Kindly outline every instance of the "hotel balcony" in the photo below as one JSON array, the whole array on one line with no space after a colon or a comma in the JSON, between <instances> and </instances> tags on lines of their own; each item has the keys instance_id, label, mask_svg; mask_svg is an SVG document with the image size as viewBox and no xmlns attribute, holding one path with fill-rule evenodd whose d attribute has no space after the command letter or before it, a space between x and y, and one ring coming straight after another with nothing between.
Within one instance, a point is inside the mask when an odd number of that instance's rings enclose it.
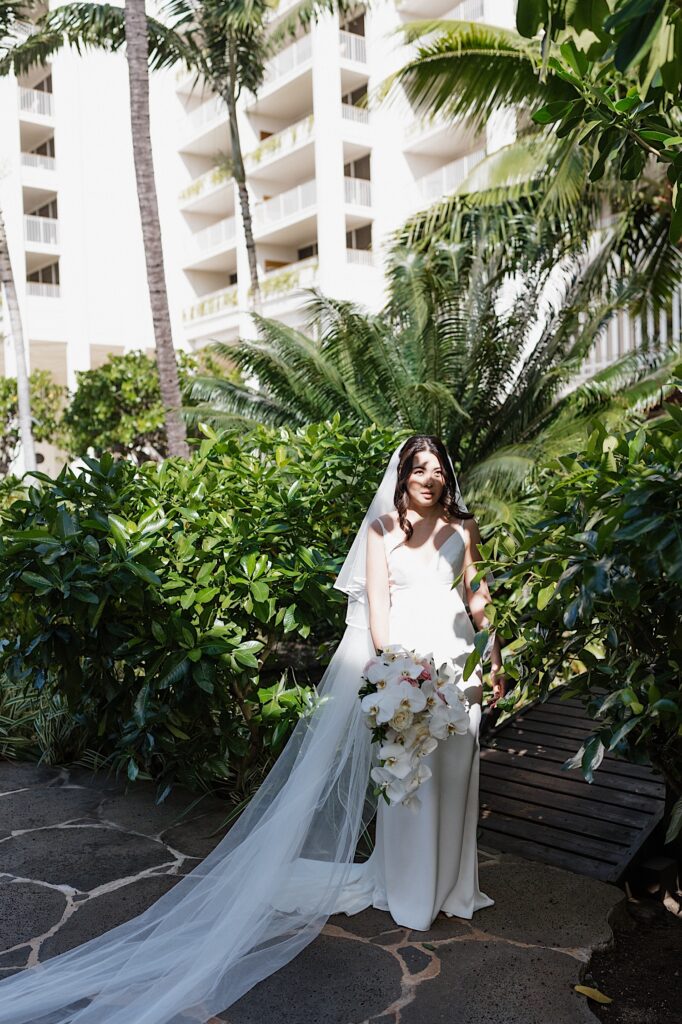
<instances>
[{"instance_id":1,"label":"hotel balcony","mask_svg":"<svg viewBox=\"0 0 682 1024\"><path fill-rule=\"evenodd\" d=\"M480 149L444 165L435 171L423 176L416 180L418 203L432 202L446 195L453 193L462 183L471 171L486 156L485 149Z\"/></svg>"},{"instance_id":2,"label":"hotel balcony","mask_svg":"<svg viewBox=\"0 0 682 1024\"><path fill-rule=\"evenodd\" d=\"M278 268L268 271L259 278L261 297L263 303L271 306L277 302L289 300L293 297L299 298L297 294L301 289L312 287L317 283L318 279L319 264L317 255L305 259L299 260ZM273 314L271 309L269 315Z\"/></svg>"},{"instance_id":3,"label":"hotel balcony","mask_svg":"<svg viewBox=\"0 0 682 1024\"><path fill-rule=\"evenodd\" d=\"M482 148L485 141L485 134L475 129L467 118L459 117L454 118L439 111L437 115L417 116L404 130L403 147L406 154L415 158L415 163L423 162L423 158L434 159L439 163L445 163L464 155L469 151ZM432 167L423 167L423 171L436 169Z\"/></svg>"},{"instance_id":4,"label":"hotel balcony","mask_svg":"<svg viewBox=\"0 0 682 1024\"><path fill-rule=\"evenodd\" d=\"M56 162L54 157L30 152L21 152L21 181L23 188L30 191L24 193L25 203L28 207L36 208L40 203L52 197L56 192Z\"/></svg>"},{"instance_id":5,"label":"hotel balcony","mask_svg":"<svg viewBox=\"0 0 682 1024\"><path fill-rule=\"evenodd\" d=\"M203 213L216 215L233 210L234 196L233 177L225 168L216 166L195 179L179 193L178 200L180 209L189 213Z\"/></svg>"},{"instance_id":6,"label":"hotel balcony","mask_svg":"<svg viewBox=\"0 0 682 1024\"><path fill-rule=\"evenodd\" d=\"M214 96L181 117L180 124L182 140L178 151L207 156L212 156L218 151L229 152L231 148L227 108L221 97Z\"/></svg>"},{"instance_id":7,"label":"hotel balcony","mask_svg":"<svg viewBox=\"0 0 682 1024\"><path fill-rule=\"evenodd\" d=\"M235 310L237 306L237 285L235 284L204 295L198 298L194 303L183 310L182 318L185 325L198 321L204 322Z\"/></svg>"},{"instance_id":8,"label":"hotel balcony","mask_svg":"<svg viewBox=\"0 0 682 1024\"><path fill-rule=\"evenodd\" d=\"M184 269L215 271L225 271L233 269L235 261L234 256L236 241L236 222L234 216L229 216L200 230L191 236L191 252L187 260L184 264Z\"/></svg>"},{"instance_id":9,"label":"hotel balcony","mask_svg":"<svg viewBox=\"0 0 682 1024\"><path fill-rule=\"evenodd\" d=\"M23 87L19 87L19 109L21 118L38 119L41 123L46 119L52 119L54 115L53 94L49 92Z\"/></svg>"},{"instance_id":10,"label":"hotel balcony","mask_svg":"<svg viewBox=\"0 0 682 1024\"><path fill-rule=\"evenodd\" d=\"M255 205L253 209L253 222L254 236L261 240L266 238L283 244L292 243L299 239L304 228L313 227L316 215L316 181L311 179Z\"/></svg>"},{"instance_id":11,"label":"hotel balcony","mask_svg":"<svg viewBox=\"0 0 682 1024\"><path fill-rule=\"evenodd\" d=\"M307 174L314 174L315 167L313 146L314 138L314 116L310 114L266 138L253 150L245 155L245 166L248 174L253 178L261 175L280 180L294 181ZM272 169L276 163L276 174Z\"/></svg>"},{"instance_id":12,"label":"hotel balcony","mask_svg":"<svg viewBox=\"0 0 682 1024\"><path fill-rule=\"evenodd\" d=\"M312 36L307 33L274 55L267 63L263 82L256 97L250 96L247 105L251 112L277 117L295 119L304 115L312 105Z\"/></svg>"},{"instance_id":13,"label":"hotel balcony","mask_svg":"<svg viewBox=\"0 0 682 1024\"><path fill-rule=\"evenodd\" d=\"M25 250L39 253L54 253L58 245L58 219L31 215L24 215L24 228Z\"/></svg>"},{"instance_id":14,"label":"hotel balcony","mask_svg":"<svg viewBox=\"0 0 682 1024\"><path fill-rule=\"evenodd\" d=\"M255 205L253 211L253 221L254 237L259 241L268 241L279 244L295 244L308 230L308 234L313 232L317 209L317 191L315 179L311 179ZM344 199L348 227L355 227L367 221L368 211L371 206L371 185L369 181L357 178L344 178Z\"/></svg>"}]
</instances>

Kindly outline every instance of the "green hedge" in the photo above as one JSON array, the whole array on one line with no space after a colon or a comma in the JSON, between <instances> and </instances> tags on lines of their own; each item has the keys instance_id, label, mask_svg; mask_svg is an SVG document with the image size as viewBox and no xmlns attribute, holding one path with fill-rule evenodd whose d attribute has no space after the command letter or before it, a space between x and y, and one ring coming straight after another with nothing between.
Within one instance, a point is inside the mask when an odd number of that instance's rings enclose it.
<instances>
[{"instance_id":1,"label":"green hedge","mask_svg":"<svg viewBox=\"0 0 682 1024\"><path fill-rule=\"evenodd\" d=\"M578 752L565 766L579 768L589 782L608 750L632 762L656 766L667 783L668 839L672 839L682 824L682 409L671 401L664 404L666 413L621 436L611 435L598 423L585 450L564 456L540 475L547 515L524 534L501 530L488 548L499 586L494 596L498 630L507 641L506 662L509 673L519 681L513 697L506 698L505 705L546 694L555 681L568 681L568 694L581 699L594 723Z\"/></svg>"},{"instance_id":2,"label":"green hedge","mask_svg":"<svg viewBox=\"0 0 682 1024\"><path fill-rule=\"evenodd\" d=\"M204 438L192 460L170 459L137 467L106 455L77 474L65 468L55 480L41 475L40 483L0 509L0 665L14 690L22 686L60 695L78 724L77 744L98 751L120 771L158 781L160 800L175 780L196 786L222 780L239 796L281 748L298 716L307 710L315 695L286 676L273 687L273 676L286 667L278 659L278 643L296 638L317 645L323 661L344 630L345 597L330 586L399 436L373 427L350 437L337 419L298 430L260 428L240 437L203 428Z\"/></svg>"}]
</instances>

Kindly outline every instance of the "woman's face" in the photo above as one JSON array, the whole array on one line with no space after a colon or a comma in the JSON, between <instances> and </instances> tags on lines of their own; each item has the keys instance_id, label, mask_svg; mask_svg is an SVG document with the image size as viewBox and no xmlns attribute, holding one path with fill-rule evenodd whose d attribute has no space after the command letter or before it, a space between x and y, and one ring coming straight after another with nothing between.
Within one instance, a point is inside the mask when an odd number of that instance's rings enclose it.
<instances>
[{"instance_id":1,"label":"woman's face","mask_svg":"<svg viewBox=\"0 0 682 1024\"><path fill-rule=\"evenodd\" d=\"M406 489L410 505L418 511L424 513L438 502L445 487L445 480L443 471L438 458L434 453L423 451L415 454L413 458L412 468L406 482Z\"/></svg>"}]
</instances>

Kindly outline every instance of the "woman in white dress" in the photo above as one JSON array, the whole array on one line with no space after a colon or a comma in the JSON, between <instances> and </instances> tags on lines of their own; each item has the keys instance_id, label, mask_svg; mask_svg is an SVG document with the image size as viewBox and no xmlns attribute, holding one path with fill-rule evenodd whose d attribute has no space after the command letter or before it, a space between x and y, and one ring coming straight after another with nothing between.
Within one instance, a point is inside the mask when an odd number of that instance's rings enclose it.
<instances>
[{"instance_id":1,"label":"woman in white dress","mask_svg":"<svg viewBox=\"0 0 682 1024\"><path fill-rule=\"evenodd\" d=\"M236 823L210 855L142 914L70 950L0 981L0 1024L204 1024L290 960L317 936L331 912L353 912L373 903L384 906L398 922L425 929L440 909L465 916L493 902L478 889L475 842L480 705L472 705L470 734L450 737L434 751L432 778L421 789L422 806L417 816L404 808L379 806L376 850L363 865L353 862L358 840L377 810L368 774L376 757L358 697L362 670L377 648L390 641L432 650L436 660L467 656L474 630L452 583L462 564L470 581L478 534L462 502L451 461L438 437L416 436L395 449L334 585L348 595L347 628L317 687L319 698L313 713L300 719L280 756ZM488 593L484 584L468 597L472 617L481 626ZM495 645L492 664L499 670L499 649ZM500 677L494 680L495 695L502 691Z\"/></svg>"},{"instance_id":2,"label":"woman in white dress","mask_svg":"<svg viewBox=\"0 0 682 1024\"><path fill-rule=\"evenodd\" d=\"M491 600L485 579L472 590L480 536L472 515L458 504L447 470L447 452L435 437L409 438L401 450L393 510L370 522L367 538L367 588L371 637L376 651L395 643L424 654L432 652L437 667L448 659L463 667L472 649L475 631L461 594L465 593L471 615L479 630L488 624L484 606ZM495 902L479 889L476 836L478 818L479 754L478 730L481 716L482 682L478 672L471 676L464 692L470 703L469 730L465 735L453 735L425 759L433 775L420 786L418 809L379 801L375 847L368 861L355 869L355 875L336 908L352 914L370 904L389 911L395 923L417 930L428 930L439 912L470 919L475 911ZM498 641L492 644L491 671L494 703L504 690ZM463 581L455 588L452 584L464 569Z\"/></svg>"}]
</instances>

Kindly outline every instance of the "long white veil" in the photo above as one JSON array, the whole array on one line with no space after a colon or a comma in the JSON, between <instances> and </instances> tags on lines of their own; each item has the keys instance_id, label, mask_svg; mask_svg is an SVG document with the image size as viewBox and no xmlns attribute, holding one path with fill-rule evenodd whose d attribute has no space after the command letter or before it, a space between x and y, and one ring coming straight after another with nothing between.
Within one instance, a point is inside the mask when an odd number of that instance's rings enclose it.
<instances>
[{"instance_id":1,"label":"long white veil","mask_svg":"<svg viewBox=\"0 0 682 1024\"><path fill-rule=\"evenodd\" d=\"M394 452L334 585L349 596L346 630L317 688L321 699L314 713L298 722L286 746L240 818L207 858L141 915L85 943L0 982L0 1024L202 1024L231 1005L256 984L294 958L320 932L349 877L359 836L377 807L368 784L372 755L370 734L363 722L357 692L363 667L374 652L368 622L365 577L366 534L371 521L393 508L401 443ZM457 504L466 511L457 488Z\"/></svg>"}]
</instances>

